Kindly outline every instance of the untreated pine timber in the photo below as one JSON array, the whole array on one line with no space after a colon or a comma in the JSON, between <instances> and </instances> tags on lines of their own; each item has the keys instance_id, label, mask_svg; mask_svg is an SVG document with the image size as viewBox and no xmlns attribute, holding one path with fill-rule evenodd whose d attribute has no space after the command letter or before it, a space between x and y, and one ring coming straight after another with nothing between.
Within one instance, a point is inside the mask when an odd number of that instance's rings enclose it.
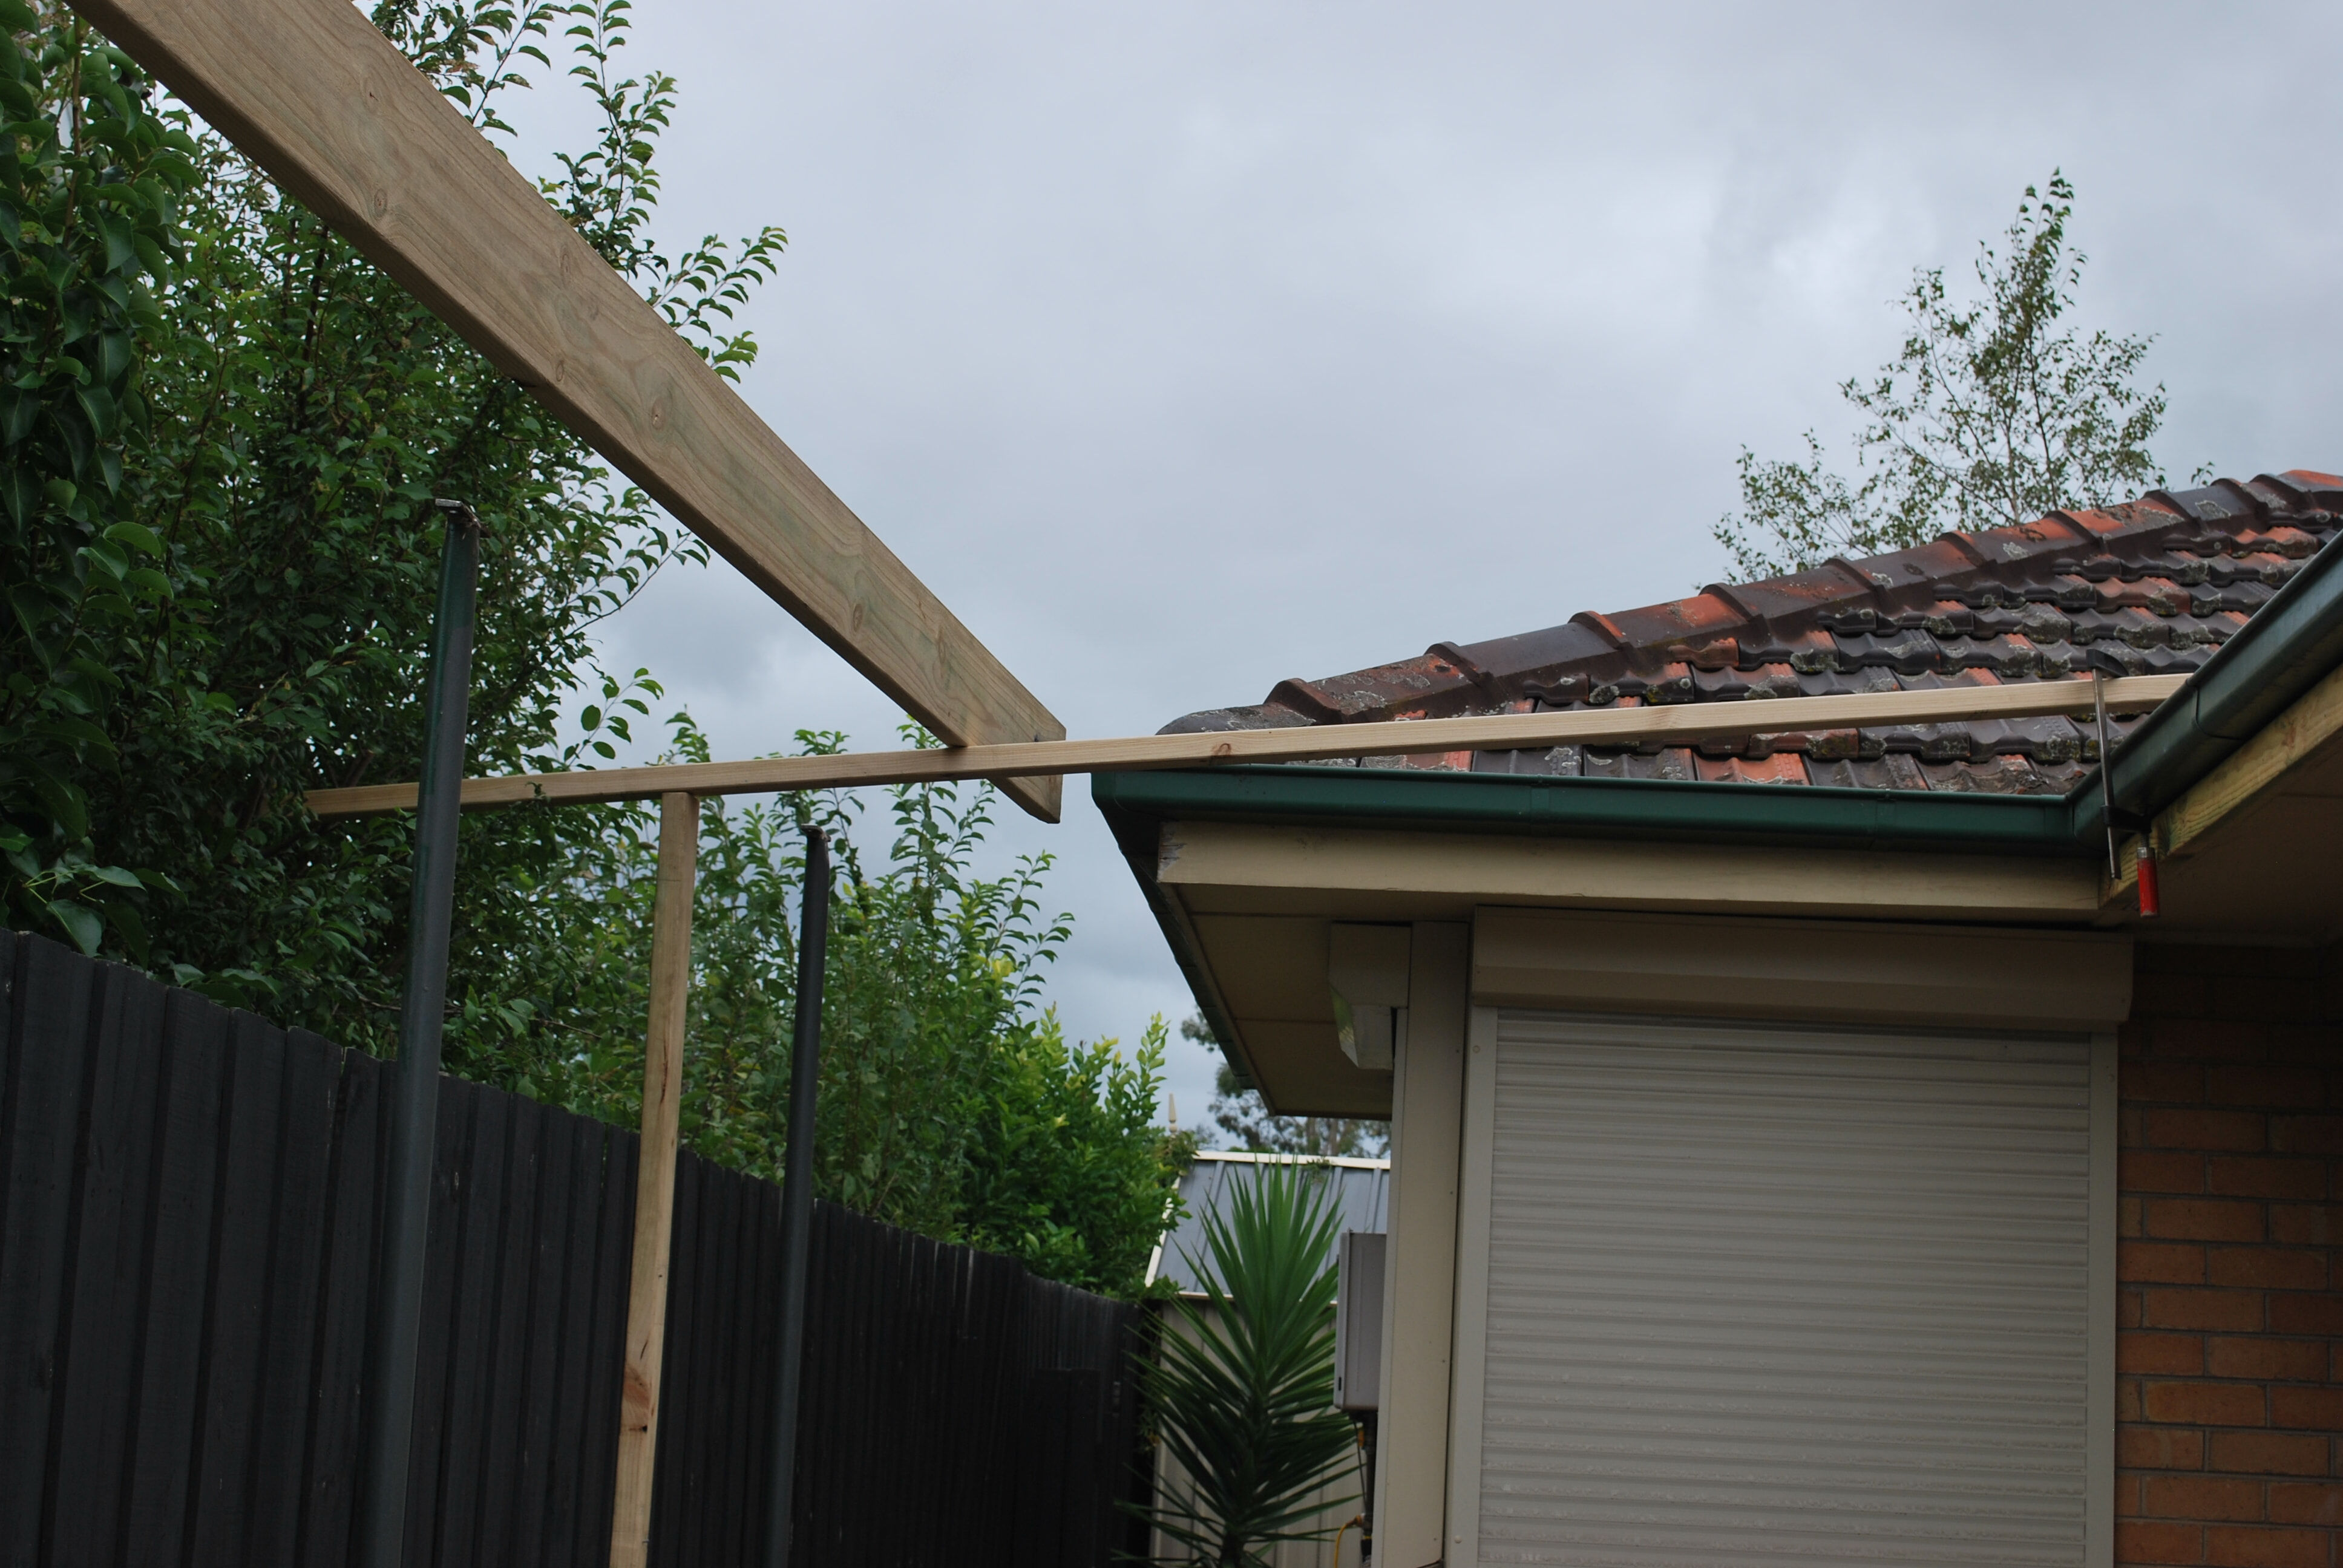
<instances>
[{"instance_id":1,"label":"untreated pine timber","mask_svg":"<svg viewBox=\"0 0 2343 1568\"><path fill-rule=\"evenodd\" d=\"M936 735L953 746L1058 739L1064 728L417 69L347 0L74 0L75 7L291 192ZM1054 821L1061 795L1058 779L1038 774L1003 786L1028 812Z\"/></svg>"},{"instance_id":2,"label":"untreated pine timber","mask_svg":"<svg viewBox=\"0 0 2343 1568\"><path fill-rule=\"evenodd\" d=\"M955 779L1141 770L1404 754L1687 742L1714 738L2085 713L2093 707L2093 684L2087 679L2054 679L2023 684L1334 725L654 766L466 780L460 801L468 809L533 801L587 802L642 799L679 789L709 796ZM397 784L311 791L307 803L321 818L352 817L413 809L417 787ZM2185 676L2120 678L2104 682L2109 709L2129 713L2152 709L2181 688Z\"/></svg>"},{"instance_id":3,"label":"untreated pine timber","mask_svg":"<svg viewBox=\"0 0 2343 1568\"><path fill-rule=\"evenodd\" d=\"M611 1568L642 1568L648 1557L665 1342L685 1029L690 970L690 940L699 827L698 799L687 792L662 795L632 1260L610 1554Z\"/></svg>"}]
</instances>

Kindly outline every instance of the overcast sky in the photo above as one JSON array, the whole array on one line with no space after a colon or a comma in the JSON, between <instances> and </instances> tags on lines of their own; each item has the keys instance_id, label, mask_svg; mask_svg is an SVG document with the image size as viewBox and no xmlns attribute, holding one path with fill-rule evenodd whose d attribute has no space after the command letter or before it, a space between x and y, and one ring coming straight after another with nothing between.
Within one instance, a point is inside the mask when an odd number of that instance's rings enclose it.
<instances>
[{"instance_id":1,"label":"overcast sky","mask_svg":"<svg viewBox=\"0 0 2343 1568\"><path fill-rule=\"evenodd\" d=\"M2343 30L2335 5L1837 6L802 5L639 0L630 64L680 78L680 109L659 157L670 237L784 226L789 254L750 317L765 354L742 387L749 401L1078 737L1150 731L1190 709L1259 700L1281 677L1322 675L1685 593L1726 569L1708 530L1734 503L1737 450L1788 457L1806 427L1844 443L1836 383L1890 357L1901 336L1893 299L1920 264L1966 284L1976 241L2006 226L2023 188L2061 166L2077 184L2087 321L2158 337L2148 370L2172 395L2161 455L2177 481L2205 460L2225 474L2343 465L2336 377L2343 364L2343 167L2326 87ZM731 756L779 749L799 727L847 729L861 745L890 744L897 714L836 658L722 565L662 580L608 631L612 666L649 665ZM1152 1012L1181 1019L1193 1005L1080 779L1060 827L1041 829L1004 805L1003 850L1053 852L1052 899L1078 921L1051 988L1073 1032L1133 1038ZM1211 1060L1178 1046L1172 1081L1186 1124L1210 1100ZM523 120L523 164L575 118L547 91Z\"/></svg>"}]
</instances>

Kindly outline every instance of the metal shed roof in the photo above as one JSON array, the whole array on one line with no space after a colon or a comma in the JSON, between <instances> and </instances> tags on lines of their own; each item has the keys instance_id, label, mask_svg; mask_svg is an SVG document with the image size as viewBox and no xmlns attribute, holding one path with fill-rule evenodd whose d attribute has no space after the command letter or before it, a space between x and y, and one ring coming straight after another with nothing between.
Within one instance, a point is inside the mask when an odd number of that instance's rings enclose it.
<instances>
[{"instance_id":1,"label":"metal shed roof","mask_svg":"<svg viewBox=\"0 0 2343 1568\"><path fill-rule=\"evenodd\" d=\"M1322 1158L1238 1151L1203 1151L1181 1180L1178 1191L1186 1208L1176 1225L1159 1245L1149 1270L1149 1280L1169 1279L1184 1293L1200 1293L1189 1261L1192 1255L1201 1266L1209 1267L1202 1217L1206 1212L1225 1215L1233 1183L1250 1177L1252 1166L1272 1163L1299 1164L1323 1169L1333 1186L1333 1200L1342 1216L1337 1231L1383 1231L1386 1227L1390 1162L1387 1159ZM1331 1249L1324 1262L1331 1268L1336 1261Z\"/></svg>"}]
</instances>

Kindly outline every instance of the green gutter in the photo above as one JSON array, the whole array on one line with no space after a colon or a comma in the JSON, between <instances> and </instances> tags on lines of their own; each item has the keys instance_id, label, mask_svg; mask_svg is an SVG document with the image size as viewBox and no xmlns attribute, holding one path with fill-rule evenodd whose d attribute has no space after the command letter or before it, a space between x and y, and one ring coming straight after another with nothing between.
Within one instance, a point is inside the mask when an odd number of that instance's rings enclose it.
<instances>
[{"instance_id":1,"label":"green gutter","mask_svg":"<svg viewBox=\"0 0 2343 1568\"><path fill-rule=\"evenodd\" d=\"M1935 850L1981 849L2005 853L2069 856L2077 852L2066 798L2056 797L1443 772L1283 765L1092 775L1092 797L1130 853L1153 854L1151 824L1164 819L1282 820L1407 829Z\"/></svg>"}]
</instances>

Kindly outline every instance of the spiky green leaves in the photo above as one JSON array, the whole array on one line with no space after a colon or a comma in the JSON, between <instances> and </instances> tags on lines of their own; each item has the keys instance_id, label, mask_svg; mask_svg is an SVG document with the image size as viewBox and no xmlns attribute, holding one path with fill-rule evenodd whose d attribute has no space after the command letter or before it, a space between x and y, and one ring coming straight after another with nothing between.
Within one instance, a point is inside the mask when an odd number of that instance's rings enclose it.
<instances>
[{"instance_id":1,"label":"spiky green leaves","mask_svg":"<svg viewBox=\"0 0 2343 1568\"><path fill-rule=\"evenodd\" d=\"M1319 1493L1356 1463L1353 1423L1333 1407L1335 1272L1332 1261L1339 1223L1320 1170L1303 1164L1261 1164L1233 1187L1228 1214L1203 1214L1207 1258L1188 1260L1189 1273L1202 1280L1203 1304L1181 1298L1143 1381L1164 1447L1186 1471L1186 1485L1167 1488L1151 1513L1157 1528L1188 1550L1174 1562L1265 1565L1276 1542L1324 1539L1332 1533Z\"/></svg>"}]
</instances>

